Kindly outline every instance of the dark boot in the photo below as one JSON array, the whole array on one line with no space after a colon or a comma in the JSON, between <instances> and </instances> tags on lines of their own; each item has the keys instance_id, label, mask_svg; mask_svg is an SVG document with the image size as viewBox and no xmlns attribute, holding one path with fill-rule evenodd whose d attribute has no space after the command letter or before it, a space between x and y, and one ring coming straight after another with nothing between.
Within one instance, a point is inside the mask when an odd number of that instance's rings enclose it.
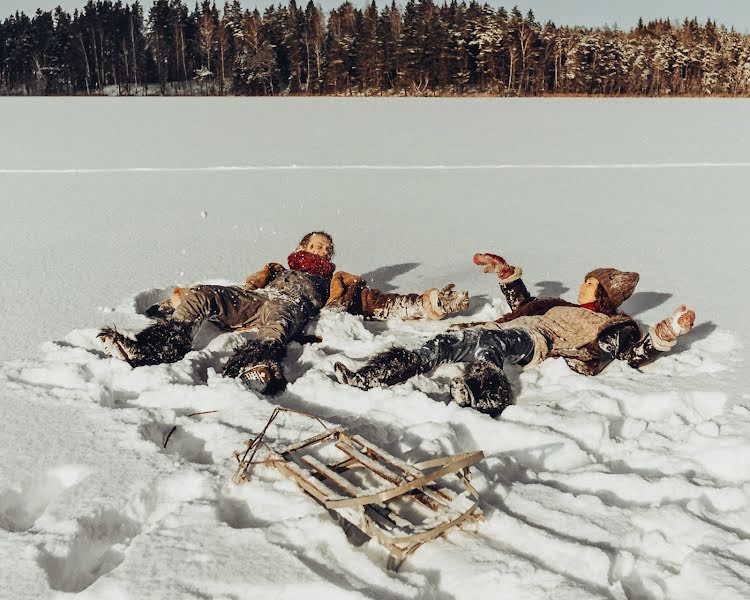
<instances>
[{"instance_id":1,"label":"dark boot","mask_svg":"<svg viewBox=\"0 0 750 600\"><path fill-rule=\"evenodd\" d=\"M174 312L174 308L168 300L161 302L153 305L146 309L146 310L143 314L147 317L156 320L165 320L172 316Z\"/></svg>"},{"instance_id":2,"label":"dark boot","mask_svg":"<svg viewBox=\"0 0 750 600\"><path fill-rule=\"evenodd\" d=\"M352 372L339 362L333 366L339 383L344 383L365 390L375 387L384 387L401 383L418 374L425 372L423 361L417 353L403 348L395 347L372 357L365 366L356 372Z\"/></svg>"},{"instance_id":3,"label":"dark boot","mask_svg":"<svg viewBox=\"0 0 750 600\"><path fill-rule=\"evenodd\" d=\"M453 378L450 389L452 399L461 406L469 406L492 417L499 416L506 407L512 403L512 388L501 368L486 360L481 360L467 364L463 376Z\"/></svg>"},{"instance_id":4,"label":"dark boot","mask_svg":"<svg viewBox=\"0 0 750 600\"><path fill-rule=\"evenodd\" d=\"M150 326L135 335L135 339L126 336L113 328L105 328L101 330L97 337L101 340L108 355L127 361L133 367L178 362L192 349L192 344L194 324L172 320L165 320Z\"/></svg>"},{"instance_id":5,"label":"dark boot","mask_svg":"<svg viewBox=\"0 0 750 600\"><path fill-rule=\"evenodd\" d=\"M273 340L250 340L236 350L224 367L223 375L227 377L239 377L248 388L262 394L271 395L281 392L287 384L281 365L286 352L286 347L281 342Z\"/></svg>"}]
</instances>

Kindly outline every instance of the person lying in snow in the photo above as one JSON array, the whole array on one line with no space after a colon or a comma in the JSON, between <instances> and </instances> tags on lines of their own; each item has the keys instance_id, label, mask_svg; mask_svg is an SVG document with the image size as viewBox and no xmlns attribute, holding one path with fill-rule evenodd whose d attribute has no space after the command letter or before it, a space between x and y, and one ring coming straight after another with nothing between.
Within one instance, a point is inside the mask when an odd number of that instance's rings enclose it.
<instances>
[{"instance_id":1,"label":"person lying in snow","mask_svg":"<svg viewBox=\"0 0 750 600\"><path fill-rule=\"evenodd\" d=\"M209 320L229 329L258 329L257 338L248 341L236 350L224 367L223 374L230 377L240 377L248 386L262 393L274 393L284 389L286 382L281 366L287 343L297 337L324 306L332 310L344 310L373 319L396 317L404 319L439 319L448 314L465 309L469 303L468 292L454 292L452 284L440 290L430 289L421 294L387 294L368 287L362 278L343 272L336 272L333 262L334 246L331 236L324 232L311 232L304 236L296 249L288 258L289 269L278 263L270 263L248 277L244 286L200 285L189 289L177 288L168 300L150 308L146 315L160 319L131 338L112 328L103 328L98 335L108 355L127 361L133 367L180 361L191 349L194 335L204 320Z\"/></svg>"},{"instance_id":2,"label":"person lying in snow","mask_svg":"<svg viewBox=\"0 0 750 600\"><path fill-rule=\"evenodd\" d=\"M454 379L450 387L451 398L459 404L496 416L513 400L511 387L502 370L504 361L525 367L538 364L546 358L562 357L573 371L586 375L596 375L617 358L636 368L646 365L675 345L677 337L689 331L695 322L695 313L684 306L678 307L673 314L651 327L644 337L632 317L617 312L617 307L633 293L639 278L637 273L599 267L588 273L580 287L577 305L558 298L532 297L521 279L521 269L509 265L502 257L492 254L476 254L473 262L484 266L484 272L496 272L511 312L495 321L457 325L458 330L439 335L414 350L396 347L373 356L364 367L353 373L339 362L334 365L337 381L363 389L400 383L418 374L425 373L444 363L468 362L463 375Z\"/></svg>"}]
</instances>

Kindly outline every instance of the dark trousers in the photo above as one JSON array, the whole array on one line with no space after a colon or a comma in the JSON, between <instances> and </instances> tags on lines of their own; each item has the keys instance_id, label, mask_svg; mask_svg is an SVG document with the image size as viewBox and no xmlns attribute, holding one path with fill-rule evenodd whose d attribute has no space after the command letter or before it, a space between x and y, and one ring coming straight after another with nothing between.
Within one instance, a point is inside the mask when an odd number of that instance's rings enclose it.
<instances>
[{"instance_id":1,"label":"dark trousers","mask_svg":"<svg viewBox=\"0 0 750 600\"><path fill-rule=\"evenodd\" d=\"M237 286L202 285L191 288L173 314L173 319L184 322L199 323L205 319L215 320L229 328L258 328L258 339L269 339L286 343L301 332L311 317L301 304L287 299L271 297L260 292L251 291Z\"/></svg>"},{"instance_id":2,"label":"dark trousers","mask_svg":"<svg viewBox=\"0 0 750 600\"><path fill-rule=\"evenodd\" d=\"M501 368L505 362L522 365L529 364L534 354L534 343L530 335L523 329L495 329L470 328L461 330L446 332L433 338L415 350L422 360L424 372L430 371L441 364L486 360Z\"/></svg>"}]
</instances>

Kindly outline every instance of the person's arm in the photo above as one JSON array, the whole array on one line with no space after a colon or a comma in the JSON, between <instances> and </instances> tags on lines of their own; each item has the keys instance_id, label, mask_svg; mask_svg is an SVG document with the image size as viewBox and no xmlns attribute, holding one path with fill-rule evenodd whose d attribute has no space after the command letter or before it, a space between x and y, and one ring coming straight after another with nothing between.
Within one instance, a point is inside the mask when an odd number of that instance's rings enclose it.
<instances>
[{"instance_id":1,"label":"person's arm","mask_svg":"<svg viewBox=\"0 0 750 600\"><path fill-rule=\"evenodd\" d=\"M361 292L361 313L365 318L377 320L385 320L389 318L399 318L404 320L423 319L439 320L447 315L465 310L469 305L469 296L467 291L454 291L454 284L449 284L442 289L432 288L420 294L416 293L403 294L395 293L385 293L373 288L363 288Z\"/></svg>"},{"instance_id":2,"label":"person's arm","mask_svg":"<svg viewBox=\"0 0 750 600\"><path fill-rule=\"evenodd\" d=\"M259 289L264 287L273 280L284 267L278 263L268 263L263 268L247 277L244 288L251 290Z\"/></svg>"},{"instance_id":3,"label":"person's arm","mask_svg":"<svg viewBox=\"0 0 750 600\"><path fill-rule=\"evenodd\" d=\"M341 271L337 271L332 277L330 287L329 296L324 308L329 310L338 311L346 311L355 314L361 314L361 291L366 285L366 281L361 277Z\"/></svg>"},{"instance_id":4,"label":"person's arm","mask_svg":"<svg viewBox=\"0 0 750 600\"><path fill-rule=\"evenodd\" d=\"M329 297L325 309L345 311L363 316L368 319L383 320L394 317L404 319L441 319L446 315L464 310L469 304L468 292L456 292L452 283L441 290L434 287L420 294L414 293L406 294L386 293L376 289L367 287L365 280L358 276L343 272L336 272L332 278Z\"/></svg>"},{"instance_id":5,"label":"person's arm","mask_svg":"<svg viewBox=\"0 0 750 600\"><path fill-rule=\"evenodd\" d=\"M521 278L522 274L522 269L508 264L505 259L497 255L489 253L479 253L474 255L474 263L484 267L484 272L489 273L493 272L497 274L500 287L511 310L515 310L533 299Z\"/></svg>"},{"instance_id":6,"label":"person's arm","mask_svg":"<svg viewBox=\"0 0 750 600\"><path fill-rule=\"evenodd\" d=\"M686 333L693 327L695 319L695 313L682 305L675 310L672 315L662 320L649 329L648 333L628 348L624 348L617 358L624 360L633 368L638 368L652 362L662 354L672 349L676 343L677 337Z\"/></svg>"}]
</instances>

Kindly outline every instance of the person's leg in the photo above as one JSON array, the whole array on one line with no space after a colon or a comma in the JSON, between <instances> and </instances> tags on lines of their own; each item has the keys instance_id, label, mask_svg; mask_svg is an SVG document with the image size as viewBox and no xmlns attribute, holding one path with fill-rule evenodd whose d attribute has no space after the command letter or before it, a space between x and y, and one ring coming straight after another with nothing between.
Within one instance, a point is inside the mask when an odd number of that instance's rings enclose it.
<instances>
[{"instance_id":1,"label":"person's leg","mask_svg":"<svg viewBox=\"0 0 750 600\"><path fill-rule=\"evenodd\" d=\"M427 372L442 364L450 362L465 362L469 363L463 376L454 379L451 385L451 395L457 403L496 416L512 401L512 389L502 370L503 363L527 364L534 353L534 342L526 331L518 329L501 330L477 328L445 333L437 336L412 352L403 348L394 348L374 356L360 371L352 372L339 362L335 366L337 381L365 389L380 386L388 386L403 382L415 375Z\"/></svg>"},{"instance_id":2,"label":"person's leg","mask_svg":"<svg viewBox=\"0 0 750 600\"><path fill-rule=\"evenodd\" d=\"M309 316L304 311L300 305L285 301L269 301L262 306L253 322L258 329L258 334L256 338L248 341L236 350L224 367L223 374L229 377L239 377L250 389L265 394L274 394L283 390L287 383L281 365L286 353L286 344L301 332L309 320Z\"/></svg>"},{"instance_id":3,"label":"person's leg","mask_svg":"<svg viewBox=\"0 0 750 600\"><path fill-rule=\"evenodd\" d=\"M133 337L127 336L113 328L103 328L97 336L102 342L105 352L111 356L127 362L133 367L178 362L191 350L194 328L194 323L184 322L168 319L156 323L144 329Z\"/></svg>"},{"instance_id":4,"label":"person's leg","mask_svg":"<svg viewBox=\"0 0 750 600\"><path fill-rule=\"evenodd\" d=\"M182 359L192 348L193 335L205 319L216 319L231 327L242 325L244 321L251 320L262 300L239 288L205 285L192 288L185 293L180 303L170 317L147 327L132 338L121 333L112 328L104 328L99 334L106 352L112 356L125 360L133 367L176 362Z\"/></svg>"},{"instance_id":5,"label":"person's leg","mask_svg":"<svg viewBox=\"0 0 750 600\"><path fill-rule=\"evenodd\" d=\"M266 297L240 287L233 286L201 285L190 289L184 296L172 315L172 319L180 321L198 323L208 319L219 322L229 328L248 327L255 326L255 322L259 313L268 301Z\"/></svg>"},{"instance_id":6,"label":"person's leg","mask_svg":"<svg viewBox=\"0 0 750 600\"><path fill-rule=\"evenodd\" d=\"M349 371L341 362L335 365L336 374L340 382L364 389L381 386L388 386L400 383L418 374L427 372L444 363L455 362L466 362L477 360L478 345L482 335L480 329L466 329L446 332L431 339L414 351L399 347L392 348L371 358L365 366L356 372Z\"/></svg>"},{"instance_id":7,"label":"person's leg","mask_svg":"<svg viewBox=\"0 0 750 600\"><path fill-rule=\"evenodd\" d=\"M504 362L523 365L528 363L534 355L534 343L532 337L523 329L505 329L501 330L485 329L480 331L474 354L476 359L465 367L463 374L453 379L450 388L451 398L461 406L468 406L493 417L498 416L513 400L512 388L502 369Z\"/></svg>"}]
</instances>

